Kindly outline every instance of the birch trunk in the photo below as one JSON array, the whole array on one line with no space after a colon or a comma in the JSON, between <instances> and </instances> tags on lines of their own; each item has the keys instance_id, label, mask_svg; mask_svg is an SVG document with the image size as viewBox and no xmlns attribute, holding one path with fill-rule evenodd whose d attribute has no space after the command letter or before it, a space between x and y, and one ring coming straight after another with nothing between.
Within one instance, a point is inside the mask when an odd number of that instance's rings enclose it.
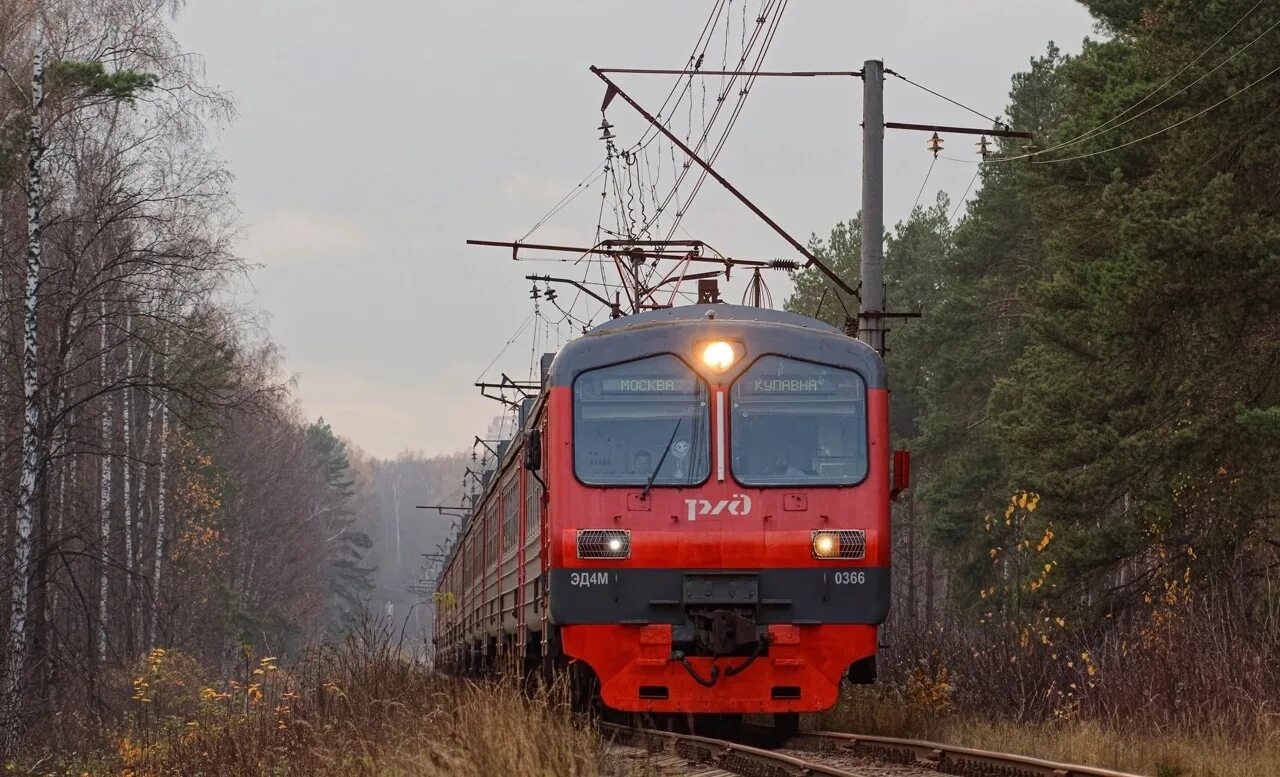
<instances>
[{"instance_id":1,"label":"birch trunk","mask_svg":"<svg viewBox=\"0 0 1280 777\"><path fill-rule=\"evenodd\" d=\"M124 615L123 621L125 627L124 640L126 655L131 655L134 647L133 586L134 568L133 519L132 446L132 386L127 384L123 391L122 406L122 434L124 442L124 455L122 463L123 523L125 582L121 611ZM131 333L131 311L126 318L125 344L126 348L126 380L132 383L134 371L134 348Z\"/></svg>"},{"instance_id":2,"label":"birch trunk","mask_svg":"<svg viewBox=\"0 0 1280 777\"><path fill-rule=\"evenodd\" d=\"M109 549L111 533L111 506L112 472L109 448L111 444L111 424L113 405L111 394L104 393L104 405L101 417L101 438L99 506L100 510L100 560L98 642L98 656L100 662L105 662L107 657L108 637L107 623L109 583ZM100 378L105 392L109 384L108 363L107 309L104 300L100 308L101 315L100 328Z\"/></svg>"},{"instance_id":3,"label":"birch trunk","mask_svg":"<svg viewBox=\"0 0 1280 777\"><path fill-rule=\"evenodd\" d=\"M167 408L163 399L158 402L160 417L158 463L158 493L156 507L156 533L151 605L150 610L148 634L148 649L154 648L156 644L158 625L158 607L161 596L161 579L163 562L166 518L165 510L166 494L166 468L168 448L167 431ZM168 346L168 338L166 334L163 347L164 353L156 357L162 359L167 356ZM162 360L157 368L157 374L163 383L164 364Z\"/></svg>"},{"instance_id":4,"label":"birch trunk","mask_svg":"<svg viewBox=\"0 0 1280 777\"><path fill-rule=\"evenodd\" d=\"M38 358L37 299L42 259L41 250L42 188L40 168L44 149L41 110L43 103L43 59L40 50L40 36L37 31L32 73L31 113L29 130L26 191L28 200L28 243L24 305L24 323L22 368L24 417L22 441L22 462L17 499L16 533L14 549L14 581L12 586L8 660L5 670L4 749L9 755L15 751L21 734L21 705L23 697L24 674L28 657L27 622L29 607L29 585L33 552L32 534L37 511L38 485L42 446L38 386Z\"/></svg>"},{"instance_id":5,"label":"birch trunk","mask_svg":"<svg viewBox=\"0 0 1280 777\"><path fill-rule=\"evenodd\" d=\"M50 535L50 541L54 543L60 542L66 508L66 500L68 484L67 470L69 462L64 456L57 469L57 502L56 509L51 510L45 520L52 521L52 531ZM50 610L55 613L60 612L60 605L59 586L55 585L50 580L52 590L50 596ZM59 449L65 451L68 446L69 431L64 430L60 436ZM74 419L68 418L66 429L71 428Z\"/></svg>"},{"instance_id":6,"label":"birch trunk","mask_svg":"<svg viewBox=\"0 0 1280 777\"><path fill-rule=\"evenodd\" d=\"M122 484L124 501L123 518L126 574L131 578L134 566L133 545L133 533L132 471L131 463L132 451L132 386L126 386L123 393L122 407L122 432L124 443L124 458L122 464ZM131 333L131 312L126 319L126 379L132 383L134 367L134 349Z\"/></svg>"}]
</instances>

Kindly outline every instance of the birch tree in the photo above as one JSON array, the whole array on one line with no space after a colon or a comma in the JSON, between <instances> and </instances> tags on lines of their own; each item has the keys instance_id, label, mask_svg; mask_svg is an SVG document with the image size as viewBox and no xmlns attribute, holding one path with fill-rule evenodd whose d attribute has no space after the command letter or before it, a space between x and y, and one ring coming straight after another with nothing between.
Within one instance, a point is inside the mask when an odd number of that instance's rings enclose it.
<instances>
[{"instance_id":1,"label":"birch tree","mask_svg":"<svg viewBox=\"0 0 1280 777\"><path fill-rule=\"evenodd\" d=\"M156 530L152 581L151 606L147 623L148 649L155 647L158 624L157 614L161 591L161 576L163 567L166 521L166 465L168 457L168 413L164 399L160 398L156 403L159 420L159 442L158 475L159 483L155 521ZM168 350L168 341L166 337L164 350L161 355L159 374L164 378L163 353Z\"/></svg>"},{"instance_id":2,"label":"birch tree","mask_svg":"<svg viewBox=\"0 0 1280 777\"><path fill-rule=\"evenodd\" d=\"M109 580L108 570L110 562L109 553L111 532L112 480L111 457L104 455L99 458L100 472L100 487L99 500L100 522L99 542L100 562L98 623L98 661L105 663L107 659L108 641L107 625ZM101 347L100 358L100 372L103 387L109 384L108 365L107 311L105 300L101 305L100 338ZM104 407L101 413L101 434L104 450L112 436L112 394L104 393Z\"/></svg>"},{"instance_id":3,"label":"birch tree","mask_svg":"<svg viewBox=\"0 0 1280 777\"><path fill-rule=\"evenodd\" d=\"M5 538L14 550L8 590L7 640L0 640L0 746L8 755L26 741L47 742L95 719L108 725L119 712L111 685L148 645L173 647L216 667L245 641L285 654L298 652L359 602L369 576L358 486L345 471L343 446L328 432L321 441L291 397L281 360L248 312L227 302L228 283L246 267L232 249L235 230L228 171L208 152L207 129L231 115L226 101L202 84L195 62L178 47L168 27L172 5L166 0L45 0L42 46L35 46L34 0L0 3L0 364L0 490Z\"/></svg>"},{"instance_id":4,"label":"birch tree","mask_svg":"<svg viewBox=\"0 0 1280 777\"><path fill-rule=\"evenodd\" d=\"M5 705L3 729L5 752L11 752L16 746L19 735L28 644L27 624L35 515L37 481L40 475L40 424L38 310L38 295L41 264L41 230L43 210L41 176L44 139L41 115L44 98L44 68L41 27L37 19L32 63L30 115L27 148L27 252L23 309L23 340L22 363L23 404L22 461L17 502L14 559L14 582L12 587L9 635L9 652L4 681Z\"/></svg>"}]
</instances>

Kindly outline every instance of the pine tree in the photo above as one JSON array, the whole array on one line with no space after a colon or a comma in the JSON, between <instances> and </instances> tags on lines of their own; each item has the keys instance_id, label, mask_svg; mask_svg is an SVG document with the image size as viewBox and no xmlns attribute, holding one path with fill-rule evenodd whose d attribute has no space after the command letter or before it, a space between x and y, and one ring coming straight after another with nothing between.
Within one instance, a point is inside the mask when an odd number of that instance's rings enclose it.
<instances>
[{"instance_id":1,"label":"pine tree","mask_svg":"<svg viewBox=\"0 0 1280 777\"><path fill-rule=\"evenodd\" d=\"M322 527L324 552L322 576L326 582L327 594L328 628L331 634L340 631L367 603L364 598L375 588L372 576L375 569L361 565L372 543L367 533L358 528L358 516L353 504L357 491L345 444L335 436L330 426L321 418L309 427L307 436L314 475L321 486L318 503L313 506L312 514Z\"/></svg>"}]
</instances>

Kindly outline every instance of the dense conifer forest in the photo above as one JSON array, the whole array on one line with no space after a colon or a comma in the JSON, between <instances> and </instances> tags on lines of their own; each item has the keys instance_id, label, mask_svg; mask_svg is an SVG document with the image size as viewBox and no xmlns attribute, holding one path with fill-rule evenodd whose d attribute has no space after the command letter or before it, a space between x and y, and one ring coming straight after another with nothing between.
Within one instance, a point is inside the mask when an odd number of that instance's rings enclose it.
<instances>
[{"instance_id":1,"label":"dense conifer forest","mask_svg":"<svg viewBox=\"0 0 1280 777\"><path fill-rule=\"evenodd\" d=\"M1052 44L1013 80L1005 121L1036 134L1035 149L1004 140L988 163L972 166L980 188L968 205L928 197L887 236L888 298L891 310L924 313L919 320L896 321L889 337L895 433L915 454L919 482L911 506L898 508L893 664L901 671L945 672L954 703L1035 720L1073 714L1192 727L1242 724L1252 730L1280 689L1280 264L1280 150L1266 139L1280 100L1274 13L1244 14L1252 3L1086 1L1102 33L1077 56L1066 57ZM812 271L801 274L787 308L843 323L842 300ZM812 244L847 277L857 278L860 235L856 218Z\"/></svg>"}]
</instances>

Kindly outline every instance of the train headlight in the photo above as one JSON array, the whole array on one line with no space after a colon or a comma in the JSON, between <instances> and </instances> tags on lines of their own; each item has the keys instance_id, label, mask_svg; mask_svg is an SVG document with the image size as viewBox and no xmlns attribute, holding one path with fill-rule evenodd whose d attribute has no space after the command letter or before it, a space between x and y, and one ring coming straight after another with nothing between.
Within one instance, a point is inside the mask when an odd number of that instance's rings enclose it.
<instances>
[{"instance_id":1,"label":"train headlight","mask_svg":"<svg viewBox=\"0 0 1280 777\"><path fill-rule=\"evenodd\" d=\"M736 362L738 355L736 350L731 343L724 341L712 341L702 346L701 358L705 366L714 372L724 372Z\"/></svg>"},{"instance_id":2,"label":"train headlight","mask_svg":"<svg viewBox=\"0 0 1280 777\"><path fill-rule=\"evenodd\" d=\"M866 548L866 535L864 530L816 530L811 533L811 549L813 557L819 559L852 559L859 560L865 558Z\"/></svg>"},{"instance_id":3,"label":"train headlight","mask_svg":"<svg viewBox=\"0 0 1280 777\"><path fill-rule=\"evenodd\" d=\"M812 545L813 555L818 558L837 558L839 555L840 545L838 535L832 532L815 532L812 538Z\"/></svg>"},{"instance_id":4,"label":"train headlight","mask_svg":"<svg viewBox=\"0 0 1280 777\"><path fill-rule=\"evenodd\" d=\"M583 529L577 531L577 554L579 559L627 559L630 555L630 534L629 530L604 529Z\"/></svg>"}]
</instances>

